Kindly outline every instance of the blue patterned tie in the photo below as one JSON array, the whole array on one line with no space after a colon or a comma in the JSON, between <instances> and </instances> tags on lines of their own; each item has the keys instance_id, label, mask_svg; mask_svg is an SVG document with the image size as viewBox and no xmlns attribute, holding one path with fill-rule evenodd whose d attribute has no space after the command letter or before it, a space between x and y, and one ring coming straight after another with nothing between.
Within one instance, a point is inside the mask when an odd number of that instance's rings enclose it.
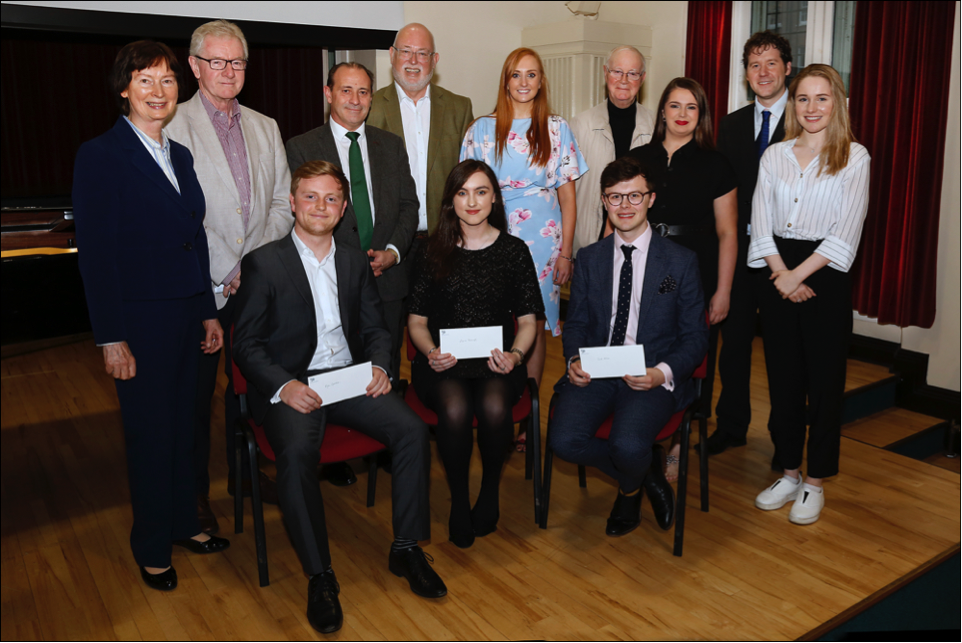
<instances>
[{"instance_id":1,"label":"blue patterned tie","mask_svg":"<svg viewBox=\"0 0 962 643\"><path fill-rule=\"evenodd\" d=\"M622 346L625 340L631 302L633 271L631 256L636 247L629 245L620 247L626 257L621 269L618 290L617 307L610 345L615 346Z\"/></svg>"},{"instance_id":2,"label":"blue patterned tie","mask_svg":"<svg viewBox=\"0 0 962 643\"><path fill-rule=\"evenodd\" d=\"M769 145L770 131L770 120L771 112L768 110L764 110L762 114L763 121L760 135L757 143L759 160L760 159Z\"/></svg>"}]
</instances>

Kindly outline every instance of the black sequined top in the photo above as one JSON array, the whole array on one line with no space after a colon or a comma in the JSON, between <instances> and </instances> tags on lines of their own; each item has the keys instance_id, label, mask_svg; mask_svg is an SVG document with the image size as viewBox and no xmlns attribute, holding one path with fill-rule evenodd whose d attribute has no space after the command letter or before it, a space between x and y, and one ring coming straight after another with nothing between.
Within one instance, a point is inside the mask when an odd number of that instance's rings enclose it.
<instances>
[{"instance_id":1,"label":"black sequined top","mask_svg":"<svg viewBox=\"0 0 962 643\"><path fill-rule=\"evenodd\" d=\"M409 313L427 317L429 330L436 345L440 346L439 329L492 326L501 326L503 330L503 350L510 351L515 335L514 318L532 314L544 319L544 307L533 260L525 243L503 231L490 246L477 250L456 249L456 263L450 275L440 284L427 271L421 268L410 296ZM488 378L497 375L488 368L486 358L459 360L455 366L439 374L430 368L424 355L418 352L412 365L412 378L420 386L444 379L459 378ZM526 377L525 368L515 368L509 376Z\"/></svg>"}]
</instances>

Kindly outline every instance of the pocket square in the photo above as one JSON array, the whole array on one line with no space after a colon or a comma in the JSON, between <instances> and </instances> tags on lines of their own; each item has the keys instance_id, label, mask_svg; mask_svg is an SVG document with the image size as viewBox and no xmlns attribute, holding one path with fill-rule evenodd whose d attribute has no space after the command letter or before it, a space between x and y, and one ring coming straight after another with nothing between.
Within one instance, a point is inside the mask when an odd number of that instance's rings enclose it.
<instances>
[{"instance_id":1,"label":"pocket square","mask_svg":"<svg viewBox=\"0 0 962 643\"><path fill-rule=\"evenodd\" d=\"M659 287L658 294L665 294L674 291L677 287L677 283L671 275L667 275L661 283Z\"/></svg>"}]
</instances>

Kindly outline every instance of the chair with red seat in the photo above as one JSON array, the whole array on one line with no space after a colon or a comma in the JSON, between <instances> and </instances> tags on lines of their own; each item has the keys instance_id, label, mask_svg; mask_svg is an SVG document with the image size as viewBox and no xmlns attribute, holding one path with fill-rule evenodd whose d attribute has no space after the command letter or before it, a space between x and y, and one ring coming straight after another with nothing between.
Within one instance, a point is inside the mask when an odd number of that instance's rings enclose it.
<instances>
[{"instance_id":1,"label":"chair with red seat","mask_svg":"<svg viewBox=\"0 0 962 643\"><path fill-rule=\"evenodd\" d=\"M699 435L702 442L707 441L707 418L702 414L696 413L697 403L700 398L702 380L707 376L707 354L701 364L692 375L696 388L694 400L687 408L674 413L654 441L659 442L672 436L676 430L681 430L680 437L681 454L679 461L679 467L673 552L675 556L682 556L685 515L685 501L687 490L687 477L689 445L692 421L697 419L699 426ZM552 469L554 453L550 446L551 419L554 413L557 394L550 401L548 431L548 441L545 451L544 480L543 487L544 497L540 525L541 529L546 529L549 506ZM709 510L708 491L708 472L707 449L700 449L700 487L701 509L704 513ZM607 439L611 430L613 419L613 414L604 421L595 433L596 438ZM584 465L578 465L579 487L586 488L586 471ZM658 466L657 462L653 461L653 466Z\"/></svg>"},{"instance_id":2,"label":"chair with red seat","mask_svg":"<svg viewBox=\"0 0 962 643\"><path fill-rule=\"evenodd\" d=\"M271 462L275 461L275 455L267 439L262 426L254 421L247 405L247 382L236 362L232 360L233 389L240 399L241 417L235 430L235 478L234 482L235 524L235 533L243 533L243 495L240 491L242 484L242 445L246 445L249 454L256 550L260 587L268 586L269 582L266 553L266 542L257 461L258 451ZM368 486L366 507L372 507L375 501L377 464L375 455L386 449L384 444L360 432L336 424L328 423L325 428L324 436L319 453L319 464L331 464L364 457L368 463Z\"/></svg>"},{"instance_id":3,"label":"chair with red seat","mask_svg":"<svg viewBox=\"0 0 962 643\"><path fill-rule=\"evenodd\" d=\"M528 378L522 396L512 409L512 422L516 424L520 423L527 434L525 454L525 480L533 479L534 493L534 521L539 524L542 520L542 508L540 420L540 410L538 388L533 378ZM436 427L439 421L436 413L424 405L419 398L412 383L405 388L404 401L429 426ZM418 353L406 329L406 343L408 360L412 362ZM472 425L475 429L478 425L477 418L473 418Z\"/></svg>"}]
</instances>

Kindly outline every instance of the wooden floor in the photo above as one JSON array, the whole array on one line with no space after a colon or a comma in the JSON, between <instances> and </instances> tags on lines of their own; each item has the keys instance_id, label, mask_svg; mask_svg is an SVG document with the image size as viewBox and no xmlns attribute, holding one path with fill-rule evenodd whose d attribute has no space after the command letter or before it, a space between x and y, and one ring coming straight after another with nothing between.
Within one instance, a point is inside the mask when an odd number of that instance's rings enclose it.
<instances>
[{"instance_id":1,"label":"wooden floor","mask_svg":"<svg viewBox=\"0 0 962 643\"><path fill-rule=\"evenodd\" d=\"M448 597L434 602L416 597L386 569L390 534L390 476L380 475L376 507L364 508L365 477L348 489L323 486L345 621L338 640L617 639L808 639L960 549L960 475L888 452L864 440L842 438L841 474L826 483L827 505L819 522L804 528L788 523L788 509L763 513L752 506L755 494L775 479L768 466L772 450L765 426L769 410L763 360L757 350L753 385L754 418L747 445L711 459L711 512L697 511L697 466L691 477L684 558L671 556L671 534L658 530L646 505L641 528L621 539L606 538L603 527L615 492L614 482L592 471L586 490L578 489L575 466L556 462L549 529L539 530L533 520L530 483L524 481L521 454L511 457L502 482L502 516L498 531L463 551L445 540L449 497L436 451L431 472L432 541L423 544L449 588ZM181 586L171 594L148 590L141 582L127 543L131 521L120 419L112 381L104 375L99 351L89 341L5 359L0 363L2 382L2 533L2 603L0 638L108 640L317 639L304 614L307 584L276 507L266 506L271 586L258 588L250 511L244 535L232 535L223 448L223 433L215 433L212 463L214 508L233 546L221 556L197 556L178 551L173 555ZM559 342L550 342L548 383L562 370ZM870 380L880 374L853 363L852 377ZM481 464L474 458L472 482L477 489Z\"/></svg>"}]
</instances>

